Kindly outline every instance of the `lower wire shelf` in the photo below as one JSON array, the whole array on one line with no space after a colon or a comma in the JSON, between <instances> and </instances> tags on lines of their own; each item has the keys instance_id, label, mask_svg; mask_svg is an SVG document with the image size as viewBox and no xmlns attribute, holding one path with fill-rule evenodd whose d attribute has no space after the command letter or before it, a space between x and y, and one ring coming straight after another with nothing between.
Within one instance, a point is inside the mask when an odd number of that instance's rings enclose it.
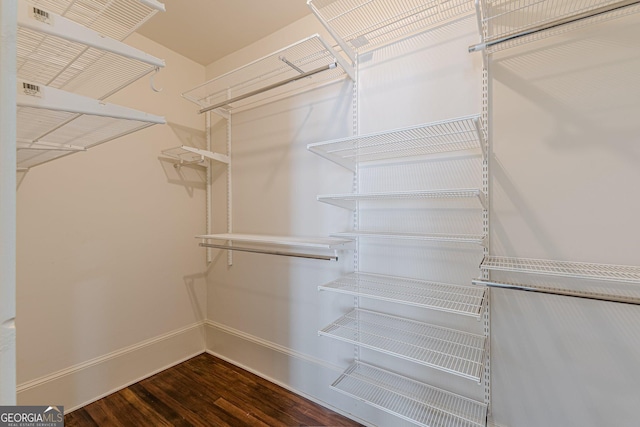
<instances>
[{"instance_id":1,"label":"lower wire shelf","mask_svg":"<svg viewBox=\"0 0 640 427\"><path fill-rule=\"evenodd\" d=\"M421 426L428 427L485 427L487 409L487 405L419 382L381 369L361 362L355 362L330 386L335 390L360 400L384 411Z\"/></svg>"},{"instance_id":2,"label":"lower wire shelf","mask_svg":"<svg viewBox=\"0 0 640 427\"><path fill-rule=\"evenodd\" d=\"M447 372L480 383L484 369L484 360L486 337L403 318L361 309L354 309L321 330L318 334L347 342Z\"/></svg>"},{"instance_id":3,"label":"lower wire shelf","mask_svg":"<svg viewBox=\"0 0 640 427\"><path fill-rule=\"evenodd\" d=\"M399 277L355 272L323 285L319 286L318 290L334 292L426 308L474 317L479 319L483 311L486 288L481 286L467 286L425 281Z\"/></svg>"}]
</instances>

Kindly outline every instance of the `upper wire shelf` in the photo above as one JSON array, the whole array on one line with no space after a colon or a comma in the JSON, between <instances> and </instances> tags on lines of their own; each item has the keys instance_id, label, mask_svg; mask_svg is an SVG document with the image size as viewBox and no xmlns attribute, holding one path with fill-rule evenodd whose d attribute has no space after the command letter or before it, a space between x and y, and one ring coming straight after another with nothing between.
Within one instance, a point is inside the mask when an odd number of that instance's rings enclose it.
<instances>
[{"instance_id":1,"label":"upper wire shelf","mask_svg":"<svg viewBox=\"0 0 640 427\"><path fill-rule=\"evenodd\" d=\"M448 189L446 190L428 190L406 191L387 192L338 194L330 195L322 195L317 197L318 201L331 204L351 210L355 210L357 201L377 200L381 201L390 200L425 199L436 199L477 198L484 209L486 206L485 194L479 189Z\"/></svg>"},{"instance_id":2,"label":"upper wire shelf","mask_svg":"<svg viewBox=\"0 0 640 427\"><path fill-rule=\"evenodd\" d=\"M636 284L640 284L640 267L636 266L631 266L577 262L520 258L491 256L485 258L481 264L481 268L488 270L506 271L520 273L525 273L582 279L591 279L600 281L615 282L623 282Z\"/></svg>"},{"instance_id":3,"label":"upper wire shelf","mask_svg":"<svg viewBox=\"0 0 640 427\"><path fill-rule=\"evenodd\" d=\"M479 319L483 312L485 293L485 288L477 286L468 286L439 283L399 277L364 273L353 273L318 287L319 290L341 293L425 308L473 317Z\"/></svg>"},{"instance_id":4,"label":"upper wire shelf","mask_svg":"<svg viewBox=\"0 0 640 427\"><path fill-rule=\"evenodd\" d=\"M355 61L356 55L430 29L438 25L470 13L473 9L473 3L468 0L396 0L392 1L358 0L308 0L308 5L314 13L353 61Z\"/></svg>"},{"instance_id":5,"label":"upper wire shelf","mask_svg":"<svg viewBox=\"0 0 640 427\"><path fill-rule=\"evenodd\" d=\"M235 108L244 107L263 101L276 98L308 86L339 78L347 74L353 79L353 68L325 42L320 36L316 34L211 80L195 88L183 93L183 97L201 106L200 113L213 110L229 111Z\"/></svg>"},{"instance_id":6,"label":"upper wire shelf","mask_svg":"<svg viewBox=\"0 0 640 427\"><path fill-rule=\"evenodd\" d=\"M485 337L412 320L361 309L355 309L321 330L319 334L385 353L469 379L480 382L484 369Z\"/></svg>"},{"instance_id":7,"label":"upper wire shelf","mask_svg":"<svg viewBox=\"0 0 640 427\"><path fill-rule=\"evenodd\" d=\"M423 427L485 427L487 405L422 383L406 377L360 362L356 362L347 369L331 386L335 390L363 401L384 411Z\"/></svg>"},{"instance_id":8,"label":"upper wire shelf","mask_svg":"<svg viewBox=\"0 0 640 427\"><path fill-rule=\"evenodd\" d=\"M433 154L481 148L484 152L485 146L480 115L473 115L453 119L388 131L344 138L323 142L308 144L307 149L350 170L355 171L357 163Z\"/></svg>"},{"instance_id":9,"label":"upper wire shelf","mask_svg":"<svg viewBox=\"0 0 640 427\"><path fill-rule=\"evenodd\" d=\"M156 0L32 0L33 4L82 25L110 38L121 41L134 32L143 24L159 11L165 11L164 5Z\"/></svg>"},{"instance_id":10,"label":"upper wire shelf","mask_svg":"<svg viewBox=\"0 0 640 427\"><path fill-rule=\"evenodd\" d=\"M481 44L469 47L470 52L484 50L490 53L540 39L584 26L633 13L640 12L640 1L636 0L522 0L515 1L495 0L481 0L481 5L477 12L487 34Z\"/></svg>"},{"instance_id":11,"label":"upper wire shelf","mask_svg":"<svg viewBox=\"0 0 640 427\"><path fill-rule=\"evenodd\" d=\"M26 169L97 145L142 129L151 125L166 123L164 118L132 109L102 102L94 99L48 87L43 87L22 81L17 96L17 166L21 169Z\"/></svg>"},{"instance_id":12,"label":"upper wire shelf","mask_svg":"<svg viewBox=\"0 0 640 427\"><path fill-rule=\"evenodd\" d=\"M40 85L44 85L99 99L103 99L116 92L142 77L165 65L164 61L118 41L107 37L74 21L25 1L20 1L18 17L17 52L17 74L19 78Z\"/></svg>"}]
</instances>

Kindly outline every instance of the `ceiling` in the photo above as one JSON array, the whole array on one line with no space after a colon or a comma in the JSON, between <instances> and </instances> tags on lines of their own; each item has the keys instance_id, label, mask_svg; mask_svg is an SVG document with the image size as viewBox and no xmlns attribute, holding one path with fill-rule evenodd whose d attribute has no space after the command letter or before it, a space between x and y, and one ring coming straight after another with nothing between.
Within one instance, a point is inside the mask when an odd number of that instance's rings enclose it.
<instances>
[{"instance_id":1,"label":"ceiling","mask_svg":"<svg viewBox=\"0 0 640 427\"><path fill-rule=\"evenodd\" d=\"M310 13L306 0L159 0L166 5L166 13L159 12L139 29L138 33L174 51L203 65L207 65L270 34Z\"/></svg>"}]
</instances>

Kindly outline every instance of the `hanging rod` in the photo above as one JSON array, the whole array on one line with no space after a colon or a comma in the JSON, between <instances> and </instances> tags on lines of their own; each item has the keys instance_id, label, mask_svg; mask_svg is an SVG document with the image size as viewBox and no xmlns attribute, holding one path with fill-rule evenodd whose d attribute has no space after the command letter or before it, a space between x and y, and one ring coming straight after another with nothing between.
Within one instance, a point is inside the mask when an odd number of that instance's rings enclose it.
<instances>
[{"instance_id":1,"label":"hanging rod","mask_svg":"<svg viewBox=\"0 0 640 427\"><path fill-rule=\"evenodd\" d=\"M203 113L209 111L219 108L234 102L239 101L284 85L308 77L337 67L337 61L332 63L287 79L238 96L222 102L217 103L199 110L199 113Z\"/></svg>"},{"instance_id":2,"label":"hanging rod","mask_svg":"<svg viewBox=\"0 0 640 427\"><path fill-rule=\"evenodd\" d=\"M633 5L640 4L640 0L624 0L617 3L600 7L592 10L554 21L544 24L539 25L523 31L496 39L491 41L470 46L468 49L470 53L481 51L498 44L522 37L534 34L576 22L614 11Z\"/></svg>"},{"instance_id":3,"label":"hanging rod","mask_svg":"<svg viewBox=\"0 0 640 427\"><path fill-rule=\"evenodd\" d=\"M483 280L473 280L471 284L497 288L530 292L561 296L572 297L600 301L619 303L634 305L640 305L640 298L627 297L595 293L568 290L517 284L492 282Z\"/></svg>"},{"instance_id":4,"label":"hanging rod","mask_svg":"<svg viewBox=\"0 0 640 427\"><path fill-rule=\"evenodd\" d=\"M337 261L338 259L337 255L332 256L328 255L320 255L308 254L292 252L285 252L268 250L239 247L227 245L223 245L204 243L199 243L201 247L221 249L246 252L265 254L284 256L331 261Z\"/></svg>"}]
</instances>

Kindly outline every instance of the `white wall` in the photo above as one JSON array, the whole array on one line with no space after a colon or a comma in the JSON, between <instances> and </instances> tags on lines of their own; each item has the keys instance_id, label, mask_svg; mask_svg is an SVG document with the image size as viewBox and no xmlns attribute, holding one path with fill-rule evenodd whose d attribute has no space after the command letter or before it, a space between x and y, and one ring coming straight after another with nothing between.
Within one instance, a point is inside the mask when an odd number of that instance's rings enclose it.
<instances>
[{"instance_id":1,"label":"white wall","mask_svg":"<svg viewBox=\"0 0 640 427\"><path fill-rule=\"evenodd\" d=\"M18 191L18 248L17 279L18 379L20 404L64 404L68 410L203 350L202 322L205 318L204 256L193 236L205 231L204 169L190 168L174 169L172 163L160 158L161 150L187 143L204 145L204 119L195 113L195 106L181 98L180 93L204 80L204 67L140 36L134 34L127 42L166 61L167 66L154 80L163 92L153 93L146 77L106 101L165 116L169 124L155 126L77 154L33 168L22 179Z\"/></svg>"},{"instance_id":2,"label":"white wall","mask_svg":"<svg viewBox=\"0 0 640 427\"><path fill-rule=\"evenodd\" d=\"M331 390L329 386L353 360L354 346L317 336L317 331L353 308L353 298L318 292L316 287L353 270L353 256L345 253L337 263L234 252L232 267L228 267L225 251L214 251L214 262L207 278L208 350L362 421L378 425L404 425L402 420ZM352 82L343 80L269 104L232 114L233 222L234 232L307 236L324 236L349 229L353 217L349 211L317 202L315 195L352 192L352 173L307 151L306 144L352 135ZM359 125L362 134L479 113L481 106L481 58L467 54L467 46L478 40L474 16L450 26L376 51L363 60L360 69ZM383 242L362 244L360 270L466 284L479 274L482 248ZM433 161L362 170L361 191L481 187L481 156L468 154L451 158L434 157ZM311 15L272 35L207 67L207 78L212 78L317 32L324 34L323 28ZM395 358L363 351L362 359L482 401L484 389L476 383ZM455 316L362 301L363 307L406 316L482 334L481 322L460 320ZM226 232L226 178L223 170L216 168L214 184L214 232ZM481 232L481 209L461 209L452 224ZM374 227L401 221L414 224L416 218L399 218L374 208L362 219ZM214 121L215 148L224 149L225 121ZM426 227L451 225L450 217L431 218Z\"/></svg>"},{"instance_id":3,"label":"white wall","mask_svg":"<svg viewBox=\"0 0 640 427\"><path fill-rule=\"evenodd\" d=\"M491 221L492 253L498 255L639 266L640 241L639 232L640 205L638 194L640 148L639 141L640 88L637 78L640 68L638 16L630 16L495 54L491 64L493 144L491 163L492 204ZM504 426L637 426L640 373L636 366L640 356L640 309L627 305L499 290L493 292L492 343L493 404L495 423ZM491 273L494 279L575 287L638 296L638 288L596 282L558 280Z\"/></svg>"}]
</instances>

